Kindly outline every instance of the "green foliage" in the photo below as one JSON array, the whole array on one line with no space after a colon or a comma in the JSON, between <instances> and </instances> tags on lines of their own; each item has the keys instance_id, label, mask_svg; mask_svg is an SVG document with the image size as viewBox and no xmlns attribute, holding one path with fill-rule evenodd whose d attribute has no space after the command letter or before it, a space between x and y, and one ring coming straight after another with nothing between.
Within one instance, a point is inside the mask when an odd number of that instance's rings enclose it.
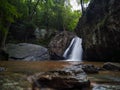
<instances>
[{"instance_id":1,"label":"green foliage","mask_svg":"<svg viewBox=\"0 0 120 90\"><path fill-rule=\"evenodd\" d=\"M85 4L89 2L91 0L82 0L84 3ZM76 0L78 4L81 4L80 1L81 0Z\"/></svg>"},{"instance_id":2,"label":"green foliage","mask_svg":"<svg viewBox=\"0 0 120 90\"><path fill-rule=\"evenodd\" d=\"M1 8L0 13L0 30L3 30L1 31L6 32L7 27L9 23L13 23L16 17L17 18L20 16L16 9L16 7L10 3L9 4L9 0L0 0L0 10Z\"/></svg>"},{"instance_id":3,"label":"green foliage","mask_svg":"<svg viewBox=\"0 0 120 90\"><path fill-rule=\"evenodd\" d=\"M4 23L2 22L6 23L6 21L11 23L16 22L14 23L19 23L14 21L17 20L24 22L21 24L26 25L27 25L26 23L30 24L29 23L30 21L36 25L32 25L34 26L40 27L47 27L51 28L60 29L66 28L68 30L73 30L75 26L75 22L76 24L80 13L78 12L74 12L71 10L70 1L68 0L40 0L40 2L37 6L35 10L35 15L31 16L33 17L30 16L34 9L34 7L36 3L38 0L11 0L13 1L7 0L1 0L0 3L1 4L0 7L2 10L0 10L0 19L3 19L0 23ZM1 24L0 27L6 27L2 24ZM19 17L22 17L18 19L15 19ZM4 17L3 15L4 13ZM3 28L2 30L4 30Z\"/></svg>"},{"instance_id":4,"label":"green foliage","mask_svg":"<svg viewBox=\"0 0 120 90\"><path fill-rule=\"evenodd\" d=\"M72 11L70 3L70 0L0 0L0 29L4 34L6 33L7 35L10 26L14 27L15 30L23 30L28 33L31 32L30 29L35 30L36 27L47 29L49 34L49 29L58 30L69 30L73 31L76 25L81 14L79 11Z\"/></svg>"},{"instance_id":5,"label":"green foliage","mask_svg":"<svg viewBox=\"0 0 120 90\"><path fill-rule=\"evenodd\" d=\"M39 28L45 27L48 28L53 28L59 30L64 30L62 29L70 30L74 30L75 27L80 16L80 13L76 11L77 12L72 11L71 9L70 0L42 0L45 2L41 2L37 9L37 15L36 19L37 17L36 25L37 23Z\"/></svg>"},{"instance_id":6,"label":"green foliage","mask_svg":"<svg viewBox=\"0 0 120 90\"><path fill-rule=\"evenodd\" d=\"M87 3L91 0L84 0L84 3Z\"/></svg>"},{"instance_id":7,"label":"green foliage","mask_svg":"<svg viewBox=\"0 0 120 90\"><path fill-rule=\"evenodd\" d=\"M78 24L79 19L78 19L82 14L82 13L78 11L75 11L70 14L72 16L70 17L69 18L68 27L70 31L73 31L76 26L77 22Z\"/></svg>"},{"instance_id":8,"label":"green foliage","mask_svg":"<svg viewBox=\"0 0 120 90\"><path fill-rule=\"evenodd\" d=\"M5 42L7 37L8 31L11 24L12 23L16 20L15 19L19 17L20 15L17 10L15 6L14 6L10 0L0 0L0 29L2 33L2 36L3 40L1 42L1 47L4 47L5 46Z\"/></svg>"},{"instance_id":9,"label":"green foliage","mask_svg":"<svg viewBox=\"0 0 120 90\"><path fill-rule=\"evenodd\" d=\"M4 14L4 16L6 20L6 21L10 22L14 22L14 17L16 17L17 19L18 15L18 14L15 7L8 2L7 1L3 3L0 8L4 9L1 11L1 14Z\"/></svg>"}]
</instances>

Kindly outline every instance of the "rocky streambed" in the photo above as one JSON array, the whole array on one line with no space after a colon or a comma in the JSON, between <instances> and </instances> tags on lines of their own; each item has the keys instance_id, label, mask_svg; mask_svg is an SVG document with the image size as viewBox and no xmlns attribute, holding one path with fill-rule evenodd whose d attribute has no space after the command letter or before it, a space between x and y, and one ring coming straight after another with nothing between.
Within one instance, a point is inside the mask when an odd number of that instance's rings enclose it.
<instances>
[{"instance_id":1,"label":"rocky streambed","mask_svg":"<svg viewBox=\"0 0 120 90\"><path fill-rule=\"evenodd\" d=\"M115 63L105 63L105 64L102 62L75 62L57 61L39 61L35 62L19 61L1 61L0 64L0 90L120 90L120 65Z\"/></svg>"}]
</instances>

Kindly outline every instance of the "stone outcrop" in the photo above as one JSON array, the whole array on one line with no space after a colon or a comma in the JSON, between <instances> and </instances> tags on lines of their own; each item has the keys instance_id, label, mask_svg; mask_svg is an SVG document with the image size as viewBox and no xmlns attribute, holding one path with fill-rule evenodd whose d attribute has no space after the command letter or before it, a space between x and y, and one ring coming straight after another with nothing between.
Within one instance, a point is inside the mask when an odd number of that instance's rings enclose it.
<instances>
[{"instance_id":1,"label":"stone outcrop","mask_svg":"<svg viewBox=\"0 0 120 90\"><path fill-rule=\"evenodd\" d=\"M91 64L84 64L86 65L82 65L82 68L84 71L85 72L88 74L92 74L100 72L99 71L99 69L93 65Z\"/></svg>"},{"instance_id":2,"label":"stone outcrop","mask_svg":"<svg viewBox=\"0 0 120 90\"><path fill-rule=\"evenodd\" d=\"M120 64L116 63L106 62L108 63L104 63L103 68L106 70L116 71L120 71Z\"/></svg>"},{"instance_id":3,"label":"stone outcrop","mask_svg":"<svg viewBox=\"0 0 120 90\"><path fill-rule=\"evenodd\" d=\"M103 60L105 61L109 60L114 61L120 61L120 1L118 0L91 0L91 1L88 7L85 12L80 19L78 24L75 30L76 30L77 35L81 37L83 39L84 57L83 59L88 60L95 60L99 61Z\"/></svg>"},{"instance_id":4,"label":"stone outcrop","mask_svg":"<svg viewBox=\"0 0 120 90\"><path fill-rule=\"evenodd\" d=\"M99 73L99 67L97 67L92 64L85 64L79 63L81 64L77 64L73 65L79 68L83 68L81 69L87 74L92 74Z\"/></svg>"},{"instance_id":5,"label":"stone outcrop","mask_svg":"<svg viewBox=\"0 0 120 90\"><path fill-rule=\"evenodd\" d=\"M93 89L91 90L120 90L120 86L118 85L112 85L108 84L110 85L106 85L102 84L104 85L99 85L93 86Z\"/></svg>"},{"instance_id":6,"label":"stone outcrop","mask_svg":"<svg viewBox=\"0 0 120 90\"><path fill-rule=\"evenodd\" d=\"M4 67L0 67L0 72L2 72L6 70Z\"/></svg>"},{"instance_id":7,"label":"stone outcrop","mask_svg":"<svg viewBox=\"0 0 120 90\"><path fill-rule=\"evenodd\" d=\"M76 36L74 33L66 31L64 31L62 32L61 33L56 35L51 41L49 44L49 52L51 56L52 61L53 60L56 60L61 59L61 60L65 58L62 57L64 52L69 45L72 39L72 38Z\"/></svg>"},{"instance_id":8,"label":"stone outcrop","mask_svg":"<svg viewBox=\"0 0 120 90\"><path fill-rule=\"evenodd\" d=\"M7 60L17 60L32 61L47 60L49 59L49 55L48 50L44 47L38 45L25 43L21 43L17 44L7 44L6 47L6 52L8 53L9 59Z\"/></svg>"},{"instance_id":9,"label":"stone outcrop","mask_svg":"<svg viewBox=\"0 0 120 90\"><path fill-rule=\"evenodd\" d=\"M31 76L29 78L30 81L33 81L33 90L37 90L34 88L38 88L36 87L41 88L39 89L41 90L42 87L43 88L54 88L50 90L71 90L78 89L82 90L80 89L88 87L90 86L90 82L87 78L87 76L84 71L83 71L81 67L77 66L70 66L70 67L59 70L44 72L42 74L42 72L38 74Z\"/></svg>"}]
</instances>

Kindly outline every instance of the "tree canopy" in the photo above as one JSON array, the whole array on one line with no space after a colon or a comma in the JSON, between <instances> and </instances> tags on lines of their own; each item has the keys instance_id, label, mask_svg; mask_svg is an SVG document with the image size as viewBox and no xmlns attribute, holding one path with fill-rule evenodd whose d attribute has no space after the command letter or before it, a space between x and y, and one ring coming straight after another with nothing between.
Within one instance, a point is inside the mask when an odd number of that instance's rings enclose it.
<instances>
[{"instance_id":1,"label":"tree canopy","mask_svg":"<svg viewBox=\"0 0 120 90\"><path fill-rule=\"evenodd\" d=\"M49 33L49 29L52 29L58 31L66 30L73 31L78 21L80 16L81 16L81 11L77 10L76 11L72 11L72 7L70 3L70 0L0 0L0 27L1 39L1 43L3 47L5 44L6 39L9 32L7 31L19 31L17 30L25 31L26 33L26 38L28 37L29 33L33 33L32 30L33 32L36 28L43 29L43 28L46 29ZM85 1L86 3L86 0Z\"/></svg>"}]
</instances>

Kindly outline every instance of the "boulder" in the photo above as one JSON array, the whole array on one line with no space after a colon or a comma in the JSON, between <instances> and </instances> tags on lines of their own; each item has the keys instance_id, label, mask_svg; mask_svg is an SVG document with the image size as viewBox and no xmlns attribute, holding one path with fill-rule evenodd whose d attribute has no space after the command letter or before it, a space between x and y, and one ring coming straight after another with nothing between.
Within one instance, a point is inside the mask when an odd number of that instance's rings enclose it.
<instances>
[{"instance_id":1,"label":"boulder","mask_svg":"<svg viewBox=\"0 0 120 90\"><path fill-rule=\"evenodd\" d=\"M49 54L47 48L43 47L39 45L32 44L26 43L21 43L17 44L7 44L6 47L6 52L8 53L9 57L8 61L9 60L17 60L32 61L47 60L49 59Z\"/></svg>"},{"instance_id":2,"label":"boulder","mask_svg":"<svg viewBox=\"0 0 120 90\"><path fill-rule=\"evenodd\" d=\"M120 90L120 85L115 85L107 84L109 85L102 84L104 85L98 85L94 86L92 90Z\"/></svg>"},{"instance_id":3,"label":"boulder","mask_svg":"<svg viewBox=\"0 0 120 90\"><path fill-rule=\"evenodd\" d=\"M4 67L0 67L0 72L2 72L6 70L6 68Z\"/></svg>"},{"instance_id":4,"label":"boulder","mask_svg":"<svg viewBox=\"0 0 120 90\"><path fill-rule=\"evenodd\" d=\"M104 63L103 68L106 70L116 71L120 71L120 64L116 63L106 62L108 63Z\"/></svg>"},{"instance_id":5,"label":"boulder","mask_svg":"<svg viewBox=\"0 0 120 90\"><path fill-rule=\"evenodd\" d=\"M64 59L63 56L63 54L66 49L69 45L72 39L72 38L76 36L75 33L67 31L64 31L58 34L53 38L49 44L49 52L51 56L52 61L53 60L55 60L62 59L60 60Z\"/></svg>"},{"instance_id":6,"label":"boulder","mask_svg":"<svg viewBox=\"0 0 120 90\"><path fill-rule=\"evenodd\" d=\"M50 71L37 74L29 77L29 79L30 77L32 82L33 80L33 90L35 90L34 88L38 87L41 90L41 88L52 88L56 90L69 90L80 89L80 90L82 89L90 86L90 82L87 78L87 76L84 71L83 71L81 67L76 66L73 66L59 70Z\"/></svg>"},{"instance_id":7,"label":"boulder","mask_svg":"<svg viewBox=\"0 0 120 90\"><path fill-rule=\"evenodd\" d=\"M79 63L81 64L77 64L73 65L79 68L82 68L85 73L90 74L98 73L99 72L99 68L94 66L95 65L89 64L85 64Z\"/></svg>"},{"instance_id":8,"label":"boulder","mask_svg":"<svg viewBox=\"0 0 120 90\"><path fill-rule=\"evenodd\" d=\"M100 72L99 71L99 69L93 65L91 64L84 64L86 65L82 65L82 69L88 74L92 74Z\"/></svg>"}]
</instances>

